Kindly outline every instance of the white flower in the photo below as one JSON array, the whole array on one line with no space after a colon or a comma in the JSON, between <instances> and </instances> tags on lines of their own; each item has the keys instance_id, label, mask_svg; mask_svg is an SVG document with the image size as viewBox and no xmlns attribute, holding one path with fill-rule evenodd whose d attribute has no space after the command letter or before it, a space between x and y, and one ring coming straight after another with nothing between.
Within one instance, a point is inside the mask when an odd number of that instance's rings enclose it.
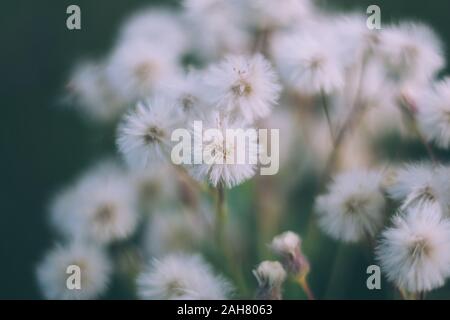
<instances>
[{"instance_id":1,"label":"white flower","mask_svg":"<svg viewBox=\"0 0 450 320\"><path fill-rule=\"evenodd\" d=\"M450 270L450 222L442 217L438 207L427 204L422 206L415 206L411 208L404 214L399 214L393 218L393 226L383 232L381 242L377 249L377 259L380 263L382 270L387 274L387 278L396 284L396 286L409 292L425 292L442 286Z\"/></svg>"},{"instance_id":2,"label":"white flower","mask_svg":"<svg viewBox=\"0 0 450 320\"><path fill-rule=\"evenodd\" d=\"M269 62L260 55L256 55L252 57L238 56L229 56L219 64L211 66L206 76L205 81L211 89L211 98L220 109L224 112L238 112L237 118L241 116L249 123L253 123L254 120L268 116L272 108L277 102L281 88L279 84L276 76Z\"/></svg>"},{"instance_id":3,"label":"white flower","mask_svg":"<svg viewBox=\"0 0 450 320\"><path fill-rule=\"evenodd\" d=\"M249 11L248 14L249 17L257 27L264 30L290 26L301 21L311 18L314 9L310 0L248 0Z\"/></svg>"},{"instance_id":4,"label":"white flower","mask_svg":"<svg viewBox=\"0 0 450 320\"><path fill-rule=\"evenodd\" d=\"M280 38L275 48L277 64L282 74L285 77L288 84L301 93L313 95L323 93L328 94L340 90L344 84L344 68L336 51L332 49L334 40L328 34L325 28L321 28L322 32L307 32L297 33Z\"/></svg>"},{"instance_id":5,"label":"white flower","mask_svg":"<svg viewBox=\"0 0 450 320\"><path fill-rule=\"evenodd\" d=\"M111 271L111 265L104 252L99 248L78 243L74 243L67 246L57 246L47 254L41 263L37 266L37 277L40 288L47 299L61 299L65 300L74 299L94 299L103 294L107 287ZM77 285L76 280L68 279L71 275L75 276L77 271L71 270L78 267L80 271L80 289L71 289L70 285Z\"/></svg>"},{"instance_id":6,"label":"white flower","mask_svg":"<svg viewBox=\"0 0 450 320\"><path fill-rule=\"evenodd\" d=\"M153 260L151 264L147 270L140 274L137 280L139 296L143 299L195 300L217 300L226 299L231 292L231 288L228 282L221 277L214 274L208 264L198 255L172 254L165 257L160 260Z\"/></svg>"},{"instance_id":7,"label":"white flower","mask_svg":"<svg viewBox=\"0 0 450 320\"><path fill-rule=\"evenodd\" d=\"M172 131L180 125L179 113L177 111L175 102L169 100L160 96L137 103L136 109L126 115L119 126L118 131L117 144L120 152L124 157L128 164L133 168L145 168L159 164L164 160L168 160L168 156L170 152Z\"/></svg>"},{"instance_id":8,"label":"white flower","mask_svg":"<svg viewBox=\"0 0 450 320\"><path fill-rule=\"evenodd\" d=\"M122 27L119 38L122 41L127 41L136 39L141 40L145 40L152 44L164 47L167 54L173 55L174 58L178 57L186 51L188 46L187 35L185 27L176 11L159 8L147 8L149 9L139 11L126 20L125 24Z\"/></svg>"},{"instance_id":9,"label":"white flower","mask_svg":"<svg viewBox=\"0 0 450 320\"><path fill-rule=\"evenodd\" d=\"M122 97L131 103L135 102L136 100L143 99L153 94L162 88L166 81L172 78L178 71L177 62L174 58L174 54L156 43L151 43L143 39L137 38L120 42L113 52L109 59L106 72L109 82L114 90Z\"/></svg>"},{"instance_id":10,"label":"white flower","mask_svg":"<svg viewBox=\"0 0 450 320\"><path fill-rule=\"evenodd\" d=\"M435 85L434 91L427 93L420 105L417 117L421 129L428 141L434 141L439 147L447 149L450 147L450 77Z\"/></svg>"},{"instance_id":11,"label":"white flower","mask_svg":"<svg viewBox=\"0 0 450 320\"><path fill-rule=\"evenodd\" d=\"M444 67L445 61L441 42L433 31L428 27L422 24L416 23L401 23L401 24L382 29L380 41L380 52L385 61L388 70L393 78L398 79L400 82L406 79L422 79L427 80L431 78Z\"/></svg>"},{"instance_id":12,"label":"white flower","mask_svg":"<svg viewBox=\"0 0 450 320\"><path fill-rule=\"evenodd\" d=\"M202 164L194 164L190 171L197 180L202 181L206 179L214 186L222 185L231 188L242 183L255 175L258 158L259 147L257 139L257 130L233 123L225 119L221 119L218 115L213 121L201 130L194 130L194 141L201 141L201 146L194 146L194 159L202 159ZM227 136L228 130L240 130L236 137ZM216 134L208 136L207 131L214 130ZM244 140L239 138L244 136Z\"/></svg>"},{"instance_id":13,"label":"white flower","mask_svg":"<svg viewBox=\"0 0 450 320\"><path fill-rule=\"evenodd\" d=\"M450 169L442 166L433 167L433 165L422 163L420 164L408 165L396 170L393 180L387 188L389 195L396 200L402 201L402 209L427 201L433 201L439 204L444 214L448 214L450 207Z\"/></svg>"},{"instance_id":14,"label":"white flower","mask_svg":"<svg viewBox=\"0 0 450 320\"><path fill-rule=\"evenodd\" d=\"M258 266L253 272L254 276L255 276L260 287L269 287L269 288L281 286L285 280L287 275L282 265L277 261L262 261Z\"/></svg>"},{"instance_id":15,"label":"white flower","mask_svg":"<svg viewBox=\"0 0 450 320\"><path fill-rule=\"evenodd\" d=\"M182 74L177 77L162 90L166 90L165 95L171 97L176 101L176 105L180 108L180 112L188 121L201 119L213 109L211 105L208 101L207 87L204 82L203 73L197 70L189 70L186 74Z\"/></svg>"},{"instance_id":16,"label":"white flower","mask_svg":"<svg viewBox=\"0 0 450 320\"><path fill-rule=\"evenodd\" d=\"M89 118L98 121L109 121L114 119L124 111L127 106L126 102L122 101L112 89L107 80L103 64L94 62L85 62L76 67L71 77L67 86L68 92L68 102L73 102L76 108Z\"/></svg>"},{"instance_id":17,"label":"white flower","mask_svg":"<svg viewBox=\"0 0 450 320\"><path fill-rule=\"evenodd\" d=\"M244 27L244 12L239 5L240 0L235 1L231 0L224 1L222 0L185 0L183 3L191 36L190 42L191 42L193 51L206 60L215 59L221 57L225 54L249 52L250 35Z\"/></svg>"},{"instance_id":18,"label":"white flower","mask_svg":"<svg viewBox=\"0 0 450 320\"><path fill-rule=\"evenodd\" d=\"M349 70L361 68L362 63L366 60L369 54L377 55L380 39L380 31L375 29L371 31L367 26L367 16L360 14L351 14L335 17L324 17L327 19L322 21L322 25L324 22L328 27L330 32L334 37L334 43L338 45L333 49L338 52L342 64Z\"/></svg>"},{"instance_id":19,"label":"white flower","mask_svg":"<svg viewBox=\"0 0 450 320\"><path fill-rule=\"evenodd\" d=\"M138 218L136 204L136 195L126 174L113 163L105 162L88 171L72 186L68 188L55 199L51 207L51 218L54 226L65 235L74 238L86 238L94 240L100 243L108 243L115 240L125 239L133 233L136 227Z\"/></svg>"},{"instance_id":20,"label":"white flower","mask_svg":"<svg viewBox=\"0 0 450 320\"><path fill-rule=\"evenodd\" d=\"M328 193L320 196L316 199L315 208L319 218L319 224L323 231L332 238L346 242L357 242L366 237L373 237L383 225L384 215L385 200L381 190L382 175L376 171L353 170L339 174L328 188Z\"/></svg>"}]
</instances>

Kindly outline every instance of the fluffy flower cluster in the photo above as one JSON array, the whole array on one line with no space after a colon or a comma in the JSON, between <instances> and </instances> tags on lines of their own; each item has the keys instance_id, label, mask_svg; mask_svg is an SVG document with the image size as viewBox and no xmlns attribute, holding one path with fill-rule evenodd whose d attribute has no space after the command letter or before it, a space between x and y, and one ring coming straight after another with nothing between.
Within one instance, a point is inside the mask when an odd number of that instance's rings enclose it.
<instances>
[{"instance_id":1,"label":"fluffy flower cluster","mask_svg":"<svg viewBox=\"0 0 450 320\"><path fill-rule=\"evenodd\" d=\"M351 243L374 240L381 231L381 240L377 248L377 258L389 280L405 291L420 293L442 286L449 274L450 168L439 163L401 166L391 176L368 168L384 168L381 152L374 152L374 141L381 141L389 134L414 136L423 143L435 162L432 143L443 149L450 148L450 80L438 78L445 66L442 42L430 28L418 22L403 22L385 26L380 30L370 30L366 25L367 16L358 14L339 15L323 10L312 0L185 0L178 9L152 8L138 12L125 21L111 51L101 59L82 62L74 69L67 85L67 101L92 121L117 124L116 146L127 168L108 161L89 170L56 196L50 207L52 225L67 244L52 250L38 267L38 280L46 298L97 298L105 291L112 268L104 252L117 249L112 244L128 240L137 232L140 219L147 224L142 238L145 253L152 261L146 271L141 271L137 281L139 297L146 299L221 299L230 297L231 285L220 276L196 253L211 233L210 205L201 192L218 191L218 211L224 211L224 188L233 188L255 177L262 155L277 149L275 145L265 144L269 150L263 150L264 137L249 135L243 145L225 138L227 129L282 129L280 154L284 179L253 179L261 204L261 216L270 222L261 224L268 234L276 229L273 199L283 202L279 193L303 176L322 169L333 178L322 195L315 199L314 209L323 232L335 240ZM312 296L305 279L310 270L309 262L302 252L300 236L293 232L286 232L274 238L270 247L282 262L264 261L253 271L259 286L257 296L262 299L280 299L282 285L288 273ZM171 158L174 147L172 136L176 129L187 129L193 141L202 141L201 148L194 144L183 152L183 158L202 159L202 163L174 164ZM82 271L82 291L68 292L64 282L67 265L77 263ZM138 254L130 248L119 254L120 267L127 262L134 273L140 273ZM386 194L400 206L390 226L382 230L389 215ZM245 163L236 162L237 154L245 154ZM196 132L193 124L202 121L203 129ZM222 135L206 136L212 130Z\"/></svg>"}]
</instances>

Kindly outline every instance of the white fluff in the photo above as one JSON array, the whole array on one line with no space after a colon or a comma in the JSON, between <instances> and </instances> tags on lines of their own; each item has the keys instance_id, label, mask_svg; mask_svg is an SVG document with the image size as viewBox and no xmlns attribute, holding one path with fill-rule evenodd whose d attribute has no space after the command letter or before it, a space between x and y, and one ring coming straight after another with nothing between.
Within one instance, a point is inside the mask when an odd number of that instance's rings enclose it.
<instances>
[{"instance_id":1,"label":"white fluff","mask_svg":"<svg viewBox=\"0 0 450 320\"><path fill-rule=\"evenodd\" d=\"M274 48L277 64L288 85L300 93L314 95L323 93L328 94L335 92L343 88L344 82L344 67L340 60L337 50L333 50L334 42L333 36L327 28L321 28L312 32L296 32L279 38Z\"/></svg>"},{"instance_id":2,"label":"white fluff","mask_svg":"<svg viewBox=\"0 0 450 320\"><path fill-rule=\"evenodd\" d=\"M422 163L417 164L410 164L396 170L393 180L387 188L389 195L394 199L402 202L402 209L427 201L437 202L440 206L443 213L448 215L450 206L450 169L443 166L434 167L430 164Z\"/></svg>"},{"instance_id":3,"label":"white fluff","mask_svg":"<svg viewBox=\"0 0 450 320\"><path fill-rule=\"evenodd\" d=\"M64 246L58 245L47 254L37 268L37 277L39 285L44 295L48 299L59 299L64 300L83 299L94 299L103 294L108 284L111 272L111 267L110 262L102 250L94 246L77 243ZM71 264L80 267L80 280L81 289L69 289L67 286L69 276L75 274L70 269L68 274L68 268ZM68 282L72 285L72 280Z\"/></svg>"},{"instance_id":4,"label":"white fluff","mask_svg":"<svg viewBox=\"0 0 450 320\"><path fill-rule=\"evenodd\" d=\"M164 160L168 160L172 145L171 138L173 130L179 128L181 123L179 118L179 114L175 103L169 99L159 96L139 102L134 110L127 114L119 126L118 131L117 144L120 152L130 167L135 168L142 169L161 164Z\"/></svg>"},{"instance_id":5,"label":"white fluff","mask_svg":"<svg viewBox=\"0 0 450 320\"><path fill-rule=\"evenodd\" d=\"M67 86L69 102L73 103L75 108L90 119L96 121L105 122L113 120L123 113L127 106L127 103L117 95L111 87L105 74L105 68L103 63L89 61L80 64L75 68L70 78Z\"/></svg>"},{"instance_id":6,"label":"white fluff","mask_svg":"<svg viewBox=\"0 0 450 320\"><path fill-rule=\"evenodd\" d=\"M174 54L156 43L151 43L140 38L129 40L120 41L109 58L107 64L106 74L113 90L127 101L133 103L137 100L146 98L161 89L168 80L175 76L178 71L177 61L174 58Z\"/></svg>"},{"instance_id":7,"label":"white fluff","mask_svg":"<svg viewBox=\"0 0 450 320\"><path fill-rule=\"evenodd\" d=\"M382 226L385 216L385 200L381 190L382 175L377 171L353 170L339 174L328 188L328 193L320 196L316 199L315 209L319 217L319 224L323 231L334 239L346 242L358 242L368 237L373 238Z\"/></svg>"},{"instance_id":8,"label":"white fluff","mask_svg":"<svg viewBox=\"0 0 450 320\"><path fill-rule=\"evenodd\" d=\"M190 171L194 178L200 181L208 180L211 185L215 186L222 185L231 188L242 183L255 175L257 165L259 148L256 130L249 128L255 134L250 134L245 140L245 144L238 144L236 139L227 139L226 129L238 129L247 130L245 126L233 123L226 119L221 119L217 116L203 128L203 132L194 132L195 138L199 141L203 141L201 147L194 147L194 158L203 158L202 163L193 165ZM220 132L221 136L217 135L213 137L206 137L204 131L208 129L214 129ZM242 163L238 163L238 154L244 155L246 160Z\"/></svg>"},{"instance_id":9,"label":"white fluff","mask_svg":"<svg viewBox=\"0 0 450 320\"><path fill-rule=\"evenodd\" d=\"M393 226L383 231L381 242L377 249L377 259L388 279L398 287L409 292L425 292L442 286L449 274L450 268L450 222L442 217L439 208L433 205L428 204L421 206L415 206L409 209L403 214L399 214L393 218Z\"/></svg>"},{"instance_id":10,"label":"white fluff","mask_svg":"<svg viewBox=\"0 0 450 320\"><path fill-rule=\"evenodd\" d=\"M269 115L273 106L277 103L281 88L277 78L269 62L259 54L252 57L240 56L229 56L219 64L211 66L205 77L205 81L211 91L211 99L216 106L223 112L228 112L237 113L237 117L245 119L248 123L252 123L256 120L265 117Z\"/></svg>"},{"instance_id":11,"label":"white fluff","mask_svg":"<svg viewBox=\"0 0 450 320\"><path fill-rule=\"evenodd\" d=\"M107 243L117 240L125 239L133 233L136 227L138 218L136 203L136 193L126 174L116 164L105 162L89 170L77 180L75 184L69 187L55 198L51 206L51 218L54 226L64 235L71 238L89 239L101 243Z\"/></svg>"},{"instance_id":12,"label":"white fluff","mask_svg":"<svg viewBox=\"0 0 450 320\"><path fill-rule=\"evenodd\" d=\"M445 61L441 42L433 31L429 27L422 24L409 22L391 26L382 30L380 40L380 52L392 77L401 81L415 79L429 80L445 66Z\"/></svg>"},{"instance_id":13,"label":"white fluff","mask_svg":"<svg viewBox=\"0 0 450 320\"><path fill-rule=\"evenodd\" d=\"M155 299L182 300L220 300L225 299L231 294L231 287L229 283L220 276L215 275L212 271L210 266L199 256L195 255L177 254L173 254L165 257L160 260L153 260L148 268L140 274L137 280L138 290L138 294L142 299L151 300Z\"/></svg>"},{"instance_id":14,"label":"white fluff","mask_svg":"<svg viewBox=\"0 0 450 320\"><path fill-rule=\"evenodd\" d=\"M450 78L448 78L435 85L434 90L430 90L422 99L419 108L419 112L417 117L421 130L428 140L436 143L440 147L446 149L450 148Z\"/></svg>"}]
</instances>

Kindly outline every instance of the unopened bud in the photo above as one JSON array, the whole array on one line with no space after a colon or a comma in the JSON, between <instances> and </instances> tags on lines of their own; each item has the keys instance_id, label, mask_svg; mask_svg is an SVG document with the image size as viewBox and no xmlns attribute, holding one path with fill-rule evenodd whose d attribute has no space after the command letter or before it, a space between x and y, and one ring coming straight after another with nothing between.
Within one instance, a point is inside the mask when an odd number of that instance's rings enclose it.
<instances>
[{"instance_id":1,"label":"unopened bud","mask_svg":"<svg viewBox=\"0 0 450 320\"><path fill-rule=\"evenodd\" d=\"M286 273L282 265L277 261L263 261L253 272L258 282L259 287L256 296L257 299L262 300L282 300L281 289L282 285L286 278Z\"/></svg>"}]
</instances>

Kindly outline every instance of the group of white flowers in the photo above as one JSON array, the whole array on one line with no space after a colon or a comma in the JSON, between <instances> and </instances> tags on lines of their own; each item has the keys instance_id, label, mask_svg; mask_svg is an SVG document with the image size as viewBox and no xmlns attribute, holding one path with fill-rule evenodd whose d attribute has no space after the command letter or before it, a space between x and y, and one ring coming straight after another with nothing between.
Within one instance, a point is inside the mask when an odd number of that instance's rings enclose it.
<instances>
[{"instance_id":1,"label":"group of white flowers","mask_svg":"<svg viewBox=\"0 0 450 320\"><path fill-rule=\"evenodd\" d=\"M190 128L194 120L202 120L208 128L280 128L281 174L265 185L273 194L280 193L307 171L324 172L324 194L317 197L314 208L319 226L331 238L348 243L371 241L383 273L405 296L412 297L442 286L450 273L450 168L436 160L432 145L445 149L450 147L450 79L437 77L445 66L442 44L433 31L421 23L409 22L383 26L383 30L368 30L364 14L334 14L318 7L313 0L185 0L180 8L152 8L136 13L124 23L111 53L100 61L87 61L76 67L67 86L69 102L91 121L98 124L118 121L117 148L127 166L114 159L102 161L57 194L50 206L51 222L61 239L37 267L37 278L45 297L52 299L88 299L102 297L111 282L112 275L122 272L132 277L139 297L146 299L221 299L240 296L238 285L215 273L200 253L213 235L214 217L209 199L210 191L233 188L254 177L258 164L203 163L187 167L171 164L172 132L178 128ZM313 268L300 249L301 238L291 231L273 238L271 246L282 262L264 261L254 271L258 287L256 297L262 299L282 299L281 286L288 274L313 298L305 277ZM400 165L383 162L371 145L389 131L423 143L430 156L430 162ZM206 142L209 153L223 159L236 156L238 144L213 140ZM81 268L81 289L68 289L66 281L70 264ZM245 151L252 156L261 151L252 140ZM389 223L391 200L399 207ZM140 268L143 259L152 261L147 268ZM282 203L283 194L273 197ZM143 248L135 249L136 238ZM271 237L279 231L275 225Z\"/></svg>"}]
</instances>

